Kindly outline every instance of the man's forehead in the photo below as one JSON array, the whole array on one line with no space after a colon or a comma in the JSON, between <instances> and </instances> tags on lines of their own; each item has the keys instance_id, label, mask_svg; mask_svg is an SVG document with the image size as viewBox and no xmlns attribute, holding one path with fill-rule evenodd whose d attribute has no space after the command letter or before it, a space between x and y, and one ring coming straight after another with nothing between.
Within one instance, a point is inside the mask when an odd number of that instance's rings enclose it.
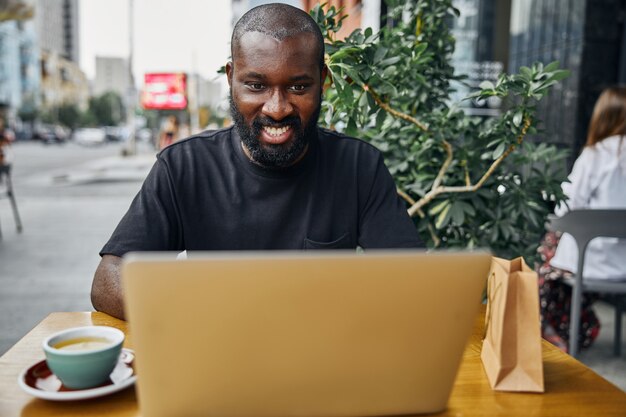
<instances>
[{"instance_id":1,"label":"man's forehead","mask_svg":"<svg viewBox=\"0 0 626 417\"><path fill-rule=\"evenodd\" d=\"M256 54L260 52L265 53L283 53L286 49L303 48L314 53L316 46L316 39L313 33L303 32L287 36L277 36L259 31L250 31L243 34L237 43L236 47L233 51L233 60L242 55L246 56L250 54Z\"/></svg>"}]
</instances>

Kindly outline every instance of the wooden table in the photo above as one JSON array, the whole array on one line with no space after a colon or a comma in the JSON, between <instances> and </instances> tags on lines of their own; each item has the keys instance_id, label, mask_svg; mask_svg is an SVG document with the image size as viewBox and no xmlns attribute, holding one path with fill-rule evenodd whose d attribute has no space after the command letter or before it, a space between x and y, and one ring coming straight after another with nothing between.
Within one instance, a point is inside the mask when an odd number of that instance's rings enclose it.
<instances>
[{"instance_id":1,"label":"wooden table","mask_svg":"<svg viewBox=\"0 0 626 417\"><path fill-rule=\"evenodd\" d=\"M458 417L471 416L524 416L585 416L626 416L626 394L579 362L544 341L543 352L546 394L506 393L492 391L485 376L480 359L480 350L483 327L483 317L478 315L473 334L465 351L463 361L449 403L447 411L437 415ZM54 402L37 399L23 392L17 384L17 377L24 368L44 358L41 342L49 334L69 327L88 325L106 325L116 327L126 332L126 323L102 313L53 313L45 319L5 354L0 359L0 417L59 416L140 416L133 387L111 395L95 399L71 402ZM124 346L132 348L132 339L128 336Z\"/></svg>"}]
</instances>

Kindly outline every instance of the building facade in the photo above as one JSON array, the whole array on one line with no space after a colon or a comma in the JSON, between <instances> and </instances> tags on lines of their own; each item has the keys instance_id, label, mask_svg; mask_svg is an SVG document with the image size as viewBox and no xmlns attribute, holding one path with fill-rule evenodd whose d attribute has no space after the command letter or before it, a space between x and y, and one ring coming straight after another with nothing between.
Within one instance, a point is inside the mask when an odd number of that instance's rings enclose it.
<instances>
[{"instance_id":1,"label":"building facade","mask_svg":"<svg viewBox=\"0 0 626 417\"><path fill-rule=\"evenodd\" d=\"M93 95L97 96L105 93L111 91L119 94L122 98L126 97L131 86L131 81L128 60L120 57L98 57L96 59L96 66L95 79L93 85Z\"/></svg>"},{"instance_id":2,"label":"building facade","mask_svg":"<svg viewBox=\"0 0 626 417\"><path fill-rule=\"evenodd\" d=\"M611 85L626 82L626 2L619 0L554 0L550 1L528 0L512 0L510 56L509 67L513 72L523 65L527 66L536 61L547 63L558 59L562 67L570 71L572 75L554 87L550 94L540 105L539 112L542 116L544 132L543 136L547 141L572 150L571 165L584 144L589 122L595 102L603 89Z\"/></svg>"},{"instance_id":3,"label":"building facade","mask_svg":"<svg viewBox=\"0 0 626 417\"><path fill-rule=\"evenodd\" d=\"M79 68L77 63L69 60L64 57L53 52L41 50L41 107L45 110L51 110L63 105L76 105L82 110L88 109L89 91L89 83L87 78L83 71Z\"/></svg>"},{"instance_id":4,"label":"building facade","mask_svg":"<svg viewBox=\"0 0 626 417\"><path fill-rule=\"evenodd\" d=\"M83 110L87 108L89 95L89 86L86 76L79 67L78 0L37 0L35 7L35 22L38 39L40 59L41 84L40 95L41 110L48 111L62 105L76 105Z\"/></svg>"},{"instance_id":5,"label":"building facade","mask_svg":"<svg viewBox=\"0 0 626 417\"><path fill-rule=\"evenodd\" d=\"M342 26L337 35L339 39L345 38L355 30L362 27L373 26L363 21L362 11L363 7L363 2L360 0L330 0L321 2L318 0L302 0L302 8L307 11L310 10L318 4L325 3L327 7L334 7L341 12L339 12L340 17L347 16L342 22ZM381 19L373 19L370 23L376 24ZM381 2L368 2L366 0L365 3L379 4ZM374 9L369 15L376 15L376 11ZM379 27L373 27L374 31Z\"/></svg>"},{"instance_id":6,"label":"building facade","mask_svg":"<svg viewBox=\"0 0 626 417\"><path fill-rule=\"evenodd\" d=\"M79 32L78 19L79 15L78 0L37 0L35 12L35 18L40 47L44 50L55 53L72 62L79 63Z\"/></svg>"},{"instance_id":7,"label":"building facade","mask_svg":"<svg viewBox=\"0 0 626 417\"><path fill-rule=\"evenodd\" d=\"M455 91L452 95L453 101L459 104L467 114L474 116L496 116L500 113L501 101L498 97L493 97L488 100L463 100L466 96L479 89L480 82L487 81L495 82L501 73L507 71L508 61L508 52L510 8L510 3L505 0L454 0L452 5L460 11L460 17L451 21L451 30L455 40L455 48L452 58L452 64L457 75L463 75L468 77L461 82L452 82Z\"/></svg>"},{"instance_id":8,"label":"building facade","mask_svg":"<svg viewBox=\"0 0 626 417\"><path fill-rule=\"evenodd\" d=\"M14 120L21 111L34 112L39 105L40 74L39 69L39 50L37 44L37 39L34 22L28 20L11 20L0 23L0 109L5 117Z\"/></svg>"}]
</instances>

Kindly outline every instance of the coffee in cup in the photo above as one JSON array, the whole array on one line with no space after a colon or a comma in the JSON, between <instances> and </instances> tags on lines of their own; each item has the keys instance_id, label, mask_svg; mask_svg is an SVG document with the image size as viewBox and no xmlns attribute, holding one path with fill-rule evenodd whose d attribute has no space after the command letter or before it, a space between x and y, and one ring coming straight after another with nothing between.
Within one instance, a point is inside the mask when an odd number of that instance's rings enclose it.
<instances>
[{"instance_id":1,"label":"coffee in cup","mask_svg":"<svg viewBox=\"0 0 626 417\"><path fill-rule=\"evenodd\" d=\"M79 337L71 339L65 340L54 345L53 348L61 350L94 350L103 348L108 346L112 343L109 339L102 337L91 337L88 336L84 337Z\"/></svg>"},{"instance_id":2,"label":"coffee in cup","mask_svg":"<svg viewBox=\"0 0 626 417\"><path fill-rule=\"evenodd\" d=\"M117 364L124 339L124 333L116 328L105 326L87 326L67 329L56 333L44 340L43 345L48 367L61 381L66 388L79 389L91 388L103 384L108 380L109 376Z\"/></svg>"}]
</instances>

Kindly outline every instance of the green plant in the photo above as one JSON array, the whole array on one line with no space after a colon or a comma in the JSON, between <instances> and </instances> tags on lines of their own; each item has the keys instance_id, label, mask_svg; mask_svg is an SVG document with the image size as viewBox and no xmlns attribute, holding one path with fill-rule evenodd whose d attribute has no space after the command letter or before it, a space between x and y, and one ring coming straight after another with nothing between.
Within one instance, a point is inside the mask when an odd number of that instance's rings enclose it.
<instances>
[{"instance_id":1,"label":"green plant","mask_svg":"<svg viewBox=\"0 0 626 417\"><path fill-rule=\"evenodd\" d=\"M117 126L125 120L125 116L126 110L121 96L113 91L108 91L99 96L90 98L88 111L92 114L98 125L103 126Z\"/></svg>"},{"instance_id":2,"label":"green plant","mask_svg":"<svg viewBox=\"0 0 626 417\"><path fill-rule=\"evenodd\" d=\"M62 104L57 110L58 120L62 125L67 127L71 129L74 129L79 126L81 122L82 114L80 110L77 105L73 104Z\"/></svg>"},{"instance_id":3,"label":"green plant","mask_svg":"<svg viewBox=\"0 0 626 417\"><path fill-rule=\"evenodd\" d=\"M527 134L537 134L536 102L546 95L551 87L569 74L554 63L520 68L518 74L500 76L496 83L484 82L479 91L467 98L485 99L495 95L503 101L501 116L484 120L469 117L449 99L452 91L450 80L460 80L450 62L455 43L449 28L449 20L458 15L450 0L430 0L410 1L388 0L388 18L396 24L374 33L371 28L355 31L344 40L334 38L343 21L337 9L317 6L310 13L320 26L326 41L326 62L333 82L326 91L321 118L326 125L344 130L348 134L364 138L382 151L402 197L407 201L409 214L414 217L417 228L430 247L488 247L496 254L504 257L523 256L532 259L544 230L544 223L554 204L564 199L560 184L566 178L562 161L567 153L548 145L525 140Z\"/></svg>"}]
</instances>

